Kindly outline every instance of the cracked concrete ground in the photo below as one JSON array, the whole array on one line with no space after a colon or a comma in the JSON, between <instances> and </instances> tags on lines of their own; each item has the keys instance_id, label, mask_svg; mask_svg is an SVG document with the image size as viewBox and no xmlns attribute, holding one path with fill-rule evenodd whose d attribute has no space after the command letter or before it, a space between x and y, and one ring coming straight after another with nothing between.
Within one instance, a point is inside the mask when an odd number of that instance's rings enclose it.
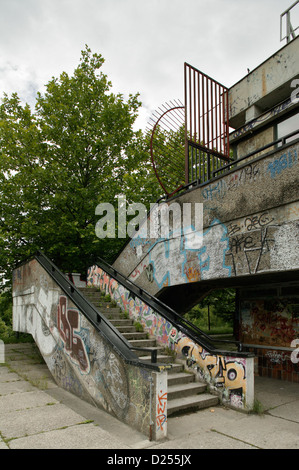
<instances>
[{"instance_id":1,"label":"cracked concrete ground","mask_svg":"<svg viewBox=\"0 0 299 470\"><path fill-rule=\"evenodd\" d=\"M151 451L162 449L242 449L299 449L299 385L286 382L256 377L255 395L264 408L263 415L247 414L218 406L180 417L172 417L168 419L168 439L162 442L149 442L148 437L134 430L103 411L88 404L57 386L33 343L32 344L7 345L5 349L5 363L0 365L0 449L147 449Z\"/></svg>"}]
</instances>

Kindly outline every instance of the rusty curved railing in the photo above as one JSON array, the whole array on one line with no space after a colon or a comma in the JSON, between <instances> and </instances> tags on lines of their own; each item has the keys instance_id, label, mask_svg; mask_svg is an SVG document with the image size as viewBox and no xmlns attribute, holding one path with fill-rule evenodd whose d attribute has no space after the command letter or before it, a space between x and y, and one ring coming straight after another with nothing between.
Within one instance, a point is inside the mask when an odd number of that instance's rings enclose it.
<instances>
[{"instance_id":1,"label":"rusty curved railing","mask_svg":"<svg viewBox=\"0 0 299 470\"><path fill-rule=\"evenodd\" d=\"M179 103L163 105L156 111L152 115L156 118L151 117L153 124L150 141L150 152L153 168L157 178L165 194L171 196L184 186L184 175L185 171L184 166L185 144L185 107Z\"/></svg>"}]
</instances>

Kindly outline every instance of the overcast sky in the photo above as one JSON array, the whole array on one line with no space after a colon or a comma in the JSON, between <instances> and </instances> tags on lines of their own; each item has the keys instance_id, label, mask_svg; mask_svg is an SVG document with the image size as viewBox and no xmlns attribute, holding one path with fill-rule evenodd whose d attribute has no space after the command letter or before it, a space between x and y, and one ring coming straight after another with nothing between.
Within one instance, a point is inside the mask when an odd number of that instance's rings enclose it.
<instances>
[{"instance_id":1,"label":"overcast sky","mask_svg":"<svg viewBox=\"0 0 299 470\"><path fill-rule=\"evenodd\" d=\"M137 126L144 128L151 114L158 106L172 99L183 99L183 65L185 61L229 87L245 76L248 68L253 69L285 45L286 41L280 42L280 14L293 4L294 0L6 0L0 0L0 94L17 92L22 100L34 106L37 91L43 92L44 86L53 76L58 77L62 71L72 74L80 59L81 53L87 43L93 52L99 53L106 59L102 70L113 84L113 91L122 93L126 98L129 93L139 93L143 104ZM293 26L299 26L299 3L293 10L292 19Z\"/></svg>"}]
</instances>

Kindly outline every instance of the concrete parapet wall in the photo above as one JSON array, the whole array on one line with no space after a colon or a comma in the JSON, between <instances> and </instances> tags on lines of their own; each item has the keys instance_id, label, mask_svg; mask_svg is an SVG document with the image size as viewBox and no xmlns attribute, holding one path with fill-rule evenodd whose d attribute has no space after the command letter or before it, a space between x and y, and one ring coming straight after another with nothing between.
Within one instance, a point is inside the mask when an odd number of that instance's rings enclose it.
<instances>
[{"instance_id":1,"label":"concrete parapet wall","mask_svg":"<svg viewBox=\"0 0 299 470\"><path fill-rule=\"evenodd\" d=\"M181 232L170 238L142 238L139 233L129 242L115 262L114 267L150 293L156 296L163 288L202 281L220 280L237 278L241 276L254 276L258 274L267 274L299 270L299 142L242 164L223 176L173 199L166 204L170 205L175 201L183 208L184 203L203 203L203 232L195 231L190 238L186 237L184 224Z\"/></svg>"},{"instance_id":2,"label":"concrete parapet wall","mask_svg":"<svg viewBox=\"0 0 299 470\"><path fill-rule=\"evenodd\" d=\"M229 120L232 127L236 128L244 125L251 117L250 108L255 108L255 113L261 114L264 111L276 105L291 96L292 91L295 90L291 86L293 80L299 76L299 37L282 48L233 86L229 89Z\"/></svg>"},{"instance_id":3,"label":"concrete parapet wall","mask_svg":"<svg viewBox=\"0 0 299 470\"><path fill-rule=\"evenodd\" d=\"M157 373L145 368L139 367L126 363L123 359L111 345L93 326L75 306L68 295L61 289L36 260L32 260L14 271L13 280L13 325L14 331L30 333L33 337L49 369L58 385L96 406L104 409L119 419L149 436L150 422L155 422L156 414L155 404L160 393L164 394L167 390L167 373ZM167 432L167 423L162 428L157 426L153 429L153 439L165 438ZM149 405L153 403L151 410Z\"/></svg>"}]
</instances>

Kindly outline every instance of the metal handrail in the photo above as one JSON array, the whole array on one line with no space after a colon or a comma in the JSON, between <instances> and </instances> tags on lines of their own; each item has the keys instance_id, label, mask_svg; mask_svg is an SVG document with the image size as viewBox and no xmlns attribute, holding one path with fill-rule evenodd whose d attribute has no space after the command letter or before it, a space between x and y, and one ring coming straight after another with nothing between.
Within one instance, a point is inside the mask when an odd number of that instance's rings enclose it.
<instances>
[{"instance_id":1,"label":"metal handrail","mask_svg":"<svg viewBox=\"0 0 299 470\"><path fill-rule=\"evenodd\" d=\"M231 166L236 165L240 162L257 154L265 150L281 143L282 147L286 144L286 140L298 134L299 134L299 129L291 133L286 135L281 138L274 141L244 156L239 158L239 159L233 161L214 171L213 172L213 178L219 172L230 168Z\"/></svg>"},{"instance_id":2,"label":"metal handrail","mask_svg":"<svg viewBox=\"0 0 299 470\"><path fill-rule=\"evenodd\" d=\"M145 367L154 370L159 371L160 369L159 365L156 361L157 357L156 348L146 348L147 351L151 353L152 363L143 362L132 350L144 350L144 348L133 347L92 303L88 301L76 286L61 272L57 266L40 251L37 251L34 257L52 278L67 295L80 311L92 324L97 331L106 338L106 339L112 346L123 358L126 362L139 367Z\"/></svg>"},{"instance_id":3,"label":"metal handrail","mask_svg":"<svg viewBox=\"0 0 299 470\"><path fill-rule=\"evenodd\" d=\"M219 349L214 347L212 343L213 339L207 334L175 311L160 300L138 286L102 259L99 259L95 264L105 271L110 276L158 313L164 318L171 323L180 331L197 343L201 345L204 349L212 354L217 354L241 357L251 357L251 354L242 351L242 342L222 339L217 339L217 343L232 344L236 344L238 347L238 352Z\"/></svg>"}]
</instances>

